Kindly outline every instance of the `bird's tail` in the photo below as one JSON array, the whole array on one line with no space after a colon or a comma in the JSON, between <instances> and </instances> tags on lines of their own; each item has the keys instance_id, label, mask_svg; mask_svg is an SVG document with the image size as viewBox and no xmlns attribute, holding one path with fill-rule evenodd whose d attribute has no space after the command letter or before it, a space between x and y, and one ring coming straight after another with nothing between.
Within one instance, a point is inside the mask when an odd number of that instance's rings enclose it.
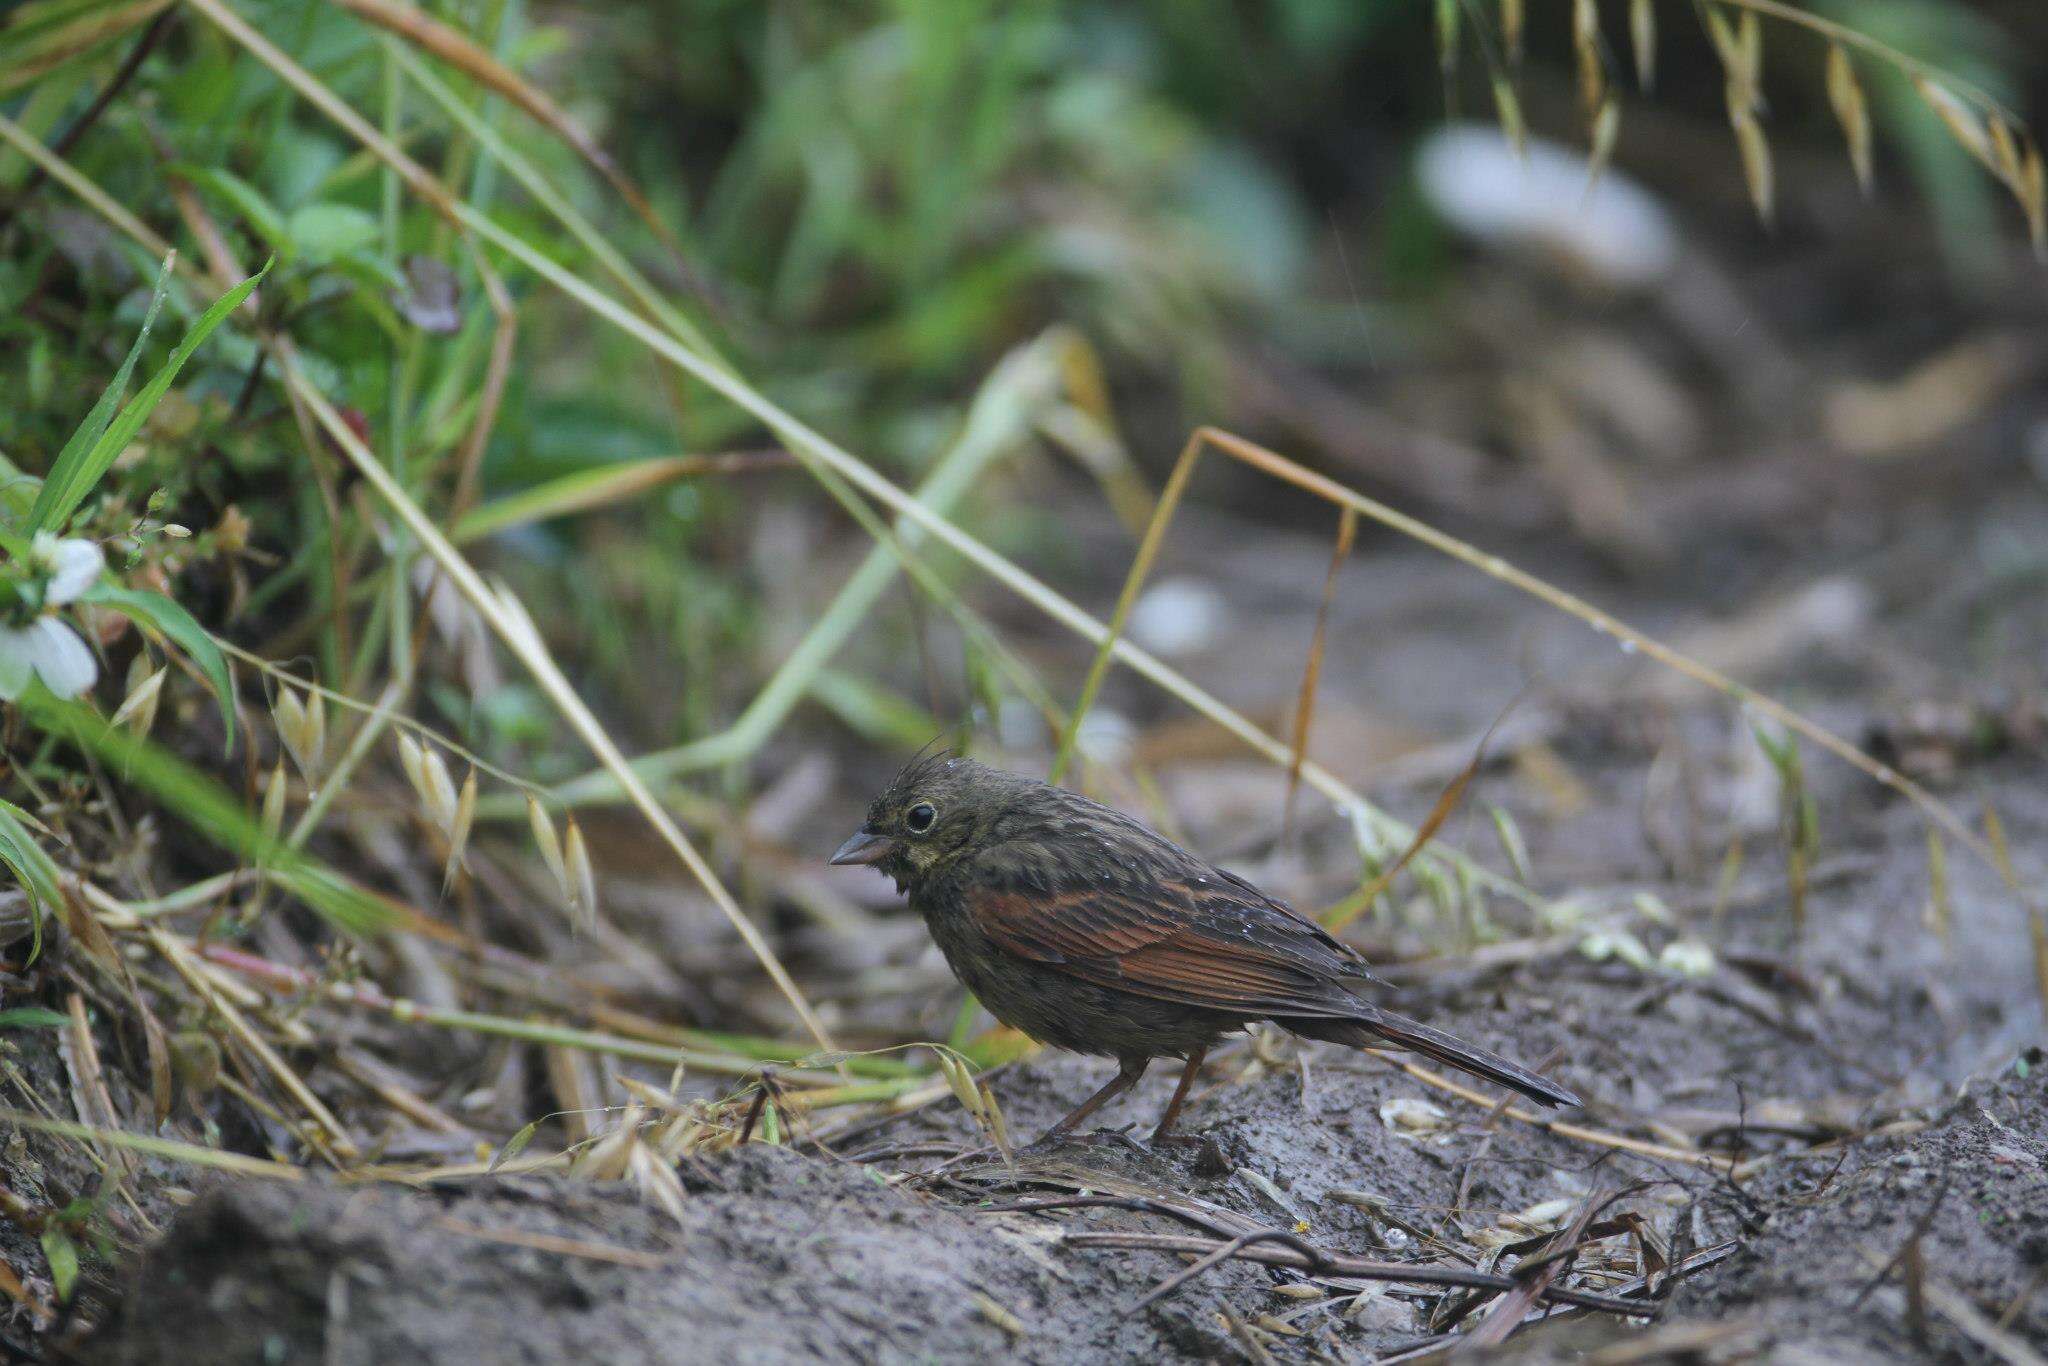
<instances>
[{"instance_id":1,"label":"bird's tail","mask_svg":"<svg viewBox=\"0 0 2048 1366\"><path fill-rule=\"evenodd\" d=\"M1370 1007L1370 1014L1341 1019L1289 1018L1275 1021L1297 1035L1359 1047L1389 1044L1421 1054L1428 1058L1510 1088L1544 1105L1577 1107L1581 1102L1574 1093L1514 1062L1414 1020Z\"/></svg>"}]
</instances>

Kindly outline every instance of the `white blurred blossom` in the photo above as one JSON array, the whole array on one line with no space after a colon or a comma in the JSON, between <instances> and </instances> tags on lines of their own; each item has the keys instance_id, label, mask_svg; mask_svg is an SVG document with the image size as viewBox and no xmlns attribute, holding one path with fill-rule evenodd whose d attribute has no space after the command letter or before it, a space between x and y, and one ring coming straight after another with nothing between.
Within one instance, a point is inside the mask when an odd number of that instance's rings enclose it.
<instances>
[{"instance_id":1,"label":"white blurred blossom","mask_svg":"<svg viewBox=\"0 0 2048 1366\"><path fill-rule=\"evenodd\" d=\"M98 545L88 540L73 538L58 539L46 532L37 534L31 547L30 558L32 566L48 575L43 601L45 606L59 606L75 601L93 586L105 568L104 556Z\"/></svg>"},{"instance_id":2,"label":"white blurred blossom","mask_svg":"<svg viewBox=\"0 0 2048 1366\"><path fill-rule=\"evenodd\" d=\"M90 687L97 678L97 660L75 630L53 615L42 615L21 626L0 625L0 699L15 700L36 676L53 695L70 699ZM90 541L38 533L31 544L27 567L43 581L41 602L45 610L77 601L97 582L106 565L100 548Z\"/></svg>"},{"instance_id":3,"label":"white blurred blossom","mask_svg":"<svg viewBox=\"0 0 2048 1366\"><path fill-rule=\"evenodd\" d=\"M1531 136L1521 152L1495 126L1453 123L1426 137L1416 166L1423 195L1458 231L1497 247L1535 247L1560 253L1598 278L1623 289L1655 285L1675 267L1681 246L1670 216L1652 194L1609 165L1595 178L1584 154Z\"/></svg>"}]
</instances>

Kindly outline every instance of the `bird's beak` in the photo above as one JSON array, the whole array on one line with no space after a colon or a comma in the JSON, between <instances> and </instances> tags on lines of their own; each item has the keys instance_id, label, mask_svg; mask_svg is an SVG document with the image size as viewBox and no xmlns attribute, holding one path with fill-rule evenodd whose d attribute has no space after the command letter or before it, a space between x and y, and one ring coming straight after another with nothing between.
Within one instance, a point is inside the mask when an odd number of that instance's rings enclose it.
<instances>
[{"instance_id":1,"label":"bird's beak","mask_svg":"<svg viewBox=\"0 0 2048 1366\"><path fill-rule=\"evenodd\" d=\"M882 835L863 830L857 832L840 847L830 860L832 865L853 865L874 864L891 854L897 846L897 842Z\"/></svg>"}]
</instances>

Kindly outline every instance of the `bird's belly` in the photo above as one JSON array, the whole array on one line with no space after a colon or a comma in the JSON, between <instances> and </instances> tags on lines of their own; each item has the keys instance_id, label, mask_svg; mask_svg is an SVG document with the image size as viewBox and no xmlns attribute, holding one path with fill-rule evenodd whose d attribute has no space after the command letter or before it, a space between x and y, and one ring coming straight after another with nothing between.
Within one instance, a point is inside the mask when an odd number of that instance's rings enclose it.
<instances>
[{"instance_id":1,"label":"bird's belly","mask_svg":"<svg viewBox=\"0 0 2048 1366\"><path fill-rule=\"evenodd\" d=\"M1214 1043L1220 1036L1241 1027L1244 1022L1210 1010L1149 998L1082 980L1051 966L1022 958L996 946L972 926L945 915L931 915L926 919L953 973L999 1021L1043 1043L1081 1053L1126 1057L1185 1057Z\"/></svg>"}]
</instances>

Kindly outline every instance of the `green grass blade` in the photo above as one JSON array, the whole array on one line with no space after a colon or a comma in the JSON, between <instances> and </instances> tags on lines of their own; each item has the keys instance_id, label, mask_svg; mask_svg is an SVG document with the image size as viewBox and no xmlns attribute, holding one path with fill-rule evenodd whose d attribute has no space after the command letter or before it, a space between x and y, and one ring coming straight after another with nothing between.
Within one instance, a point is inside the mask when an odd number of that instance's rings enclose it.
<instances>
[{"instance_id":1,"label":"green grass blade","mask_svg":"<svg viewBox=\"0 0 2048 1366\"><path fill-rule=\"evenodd\" d=\"M42 917L60 903L59 875L55 863L36 841L32 831L43 827L30 814L13 804L0 799L0 861L10 870L29 895L32 939L30 961L39 956L42 940Z\"/></svg>"},{"instance_id":2,"label":"green grass blade","mask_svg":"<svg viewBox=\"0 0 2048 1366\"><path fill-rule=\"evenodd\" d=\"M163 261L141 329L114 377L54 461L28 516L29 531L41 529L49 520L63 490L105 434L168 294L175 252Z\"/></svg>"},{"instance_id":3,"label":"green grass blade","mask_svg":"<svg viewBox=\"0 0 2048 1366\"><path fill-rule=\"evenodd\" d=\"M92 415L56 460L29 517L29 530L60 529L134 437L191 355L226 317L245 300L271 267L268 261L264 267L217 299L193 324L170 357L145 386L88 444L78 440L95 421ZM116 394L124 387L134 359L133 352L108 394ZM168 286L169 259L158 285L158 304Z\"/></svg>"}]
</instances>

